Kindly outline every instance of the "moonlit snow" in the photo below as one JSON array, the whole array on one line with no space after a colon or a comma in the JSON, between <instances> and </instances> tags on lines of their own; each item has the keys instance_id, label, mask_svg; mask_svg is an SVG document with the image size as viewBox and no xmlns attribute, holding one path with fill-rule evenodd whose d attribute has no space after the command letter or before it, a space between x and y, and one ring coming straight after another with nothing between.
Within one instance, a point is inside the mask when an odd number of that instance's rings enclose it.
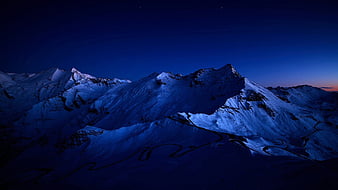
<instances>
[{"instance_id":1,"label":"moonlit snow","mask_svg":"<svg viewBox=\"0 0 338 190\"><path fill-rule=\"evenodd\" d=\"M13 189L27 187L57 189L61 188L104 189L134 189L138 187L150 189L239 189L243 188L260 189L264 186L268 189L295 189L303 187L319 187L337 185L334 181L338 174L330 165L335 165L338 154L338 95L334 92L327 92L315 87L307 86L266 88L242 76L229 64L219 69L202 69L185 76L168 72L154 73L137 81L98 78L81 72L74 68L70 72L54 68L38 73L21 74L0 72L0 86L1 166L1 183ZM283 179L291 173L295 177ZM316 178L323 175L323 179Z\"/></svg>"}]
</instances>

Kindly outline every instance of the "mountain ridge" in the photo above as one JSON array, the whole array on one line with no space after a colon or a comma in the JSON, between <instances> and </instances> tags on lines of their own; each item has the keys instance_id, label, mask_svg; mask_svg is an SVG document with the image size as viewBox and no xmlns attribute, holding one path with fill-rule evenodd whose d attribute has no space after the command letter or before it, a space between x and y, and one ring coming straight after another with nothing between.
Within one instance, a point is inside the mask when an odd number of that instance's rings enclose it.
<instances>
[{"instance_id":1,"label":"mountain ridge","mask_svg":"<svg viewBox=\"0 0 338 190\"><path fill-rule=\"evenodd\" d=\"M220 144L225 144L229 141L240 145L253 154L288 157L316 162L338 158L338 96L334 93L327 92L318 88L307 86L292 88L266 88L240 75L231 64L217 69L201 69L187 75L174 74L169 72L154 73L134 82L127 80L98 78L81 72L74 68L68 72L57 68L34 74L13 74L0 73L1 95L0 93L1 131L1 161L8 169L16 168L17 173L26 173L17 167L26 160L33 160L30 167L50 167L57 172L51 176L58 177L63 171L76 172L82 163L90 171L96 171L120 163L117 158L129 160L129 156L140 154L139 160L148 160L151 156L153 147L165 147L158 153L165 154L168 149L170 158L180 158L201 149L209 147L208 152ZM83 155L78 163L69 160L78 154ZM57 168L61 163L70 168ZM78 177L88 174L76 173ZM71 183L79 185L77 181ZM44 151L49 153L44 156Z\"/></svg>"}]
</instances>

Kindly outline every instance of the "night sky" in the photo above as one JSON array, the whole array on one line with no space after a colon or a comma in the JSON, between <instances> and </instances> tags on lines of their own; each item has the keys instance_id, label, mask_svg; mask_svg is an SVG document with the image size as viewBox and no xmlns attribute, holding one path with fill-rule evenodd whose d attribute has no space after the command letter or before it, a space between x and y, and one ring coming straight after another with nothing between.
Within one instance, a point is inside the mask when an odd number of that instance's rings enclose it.
<instances>
[{"instance_id":1,"label":"night sky","mask_svg":"<svg viewBox=\"0 0 338 190\"><path fill-rule=\"evenodd\" d=\"M0 70L7 72L36 72L53 67L68 69L74 67L85 73L89 73L95 76L136 80L153 72L168 71L187 74L201 68L220 67L226 64L233 64L242 75L265 86L284 86L308 84L320 87L335 87L338 91L338 1L284 0L248 1L196 0L113 0L109 3L97 1L34 1L14 1L9 1L2 14L6 20L0 57Z\"/></svg>"}]
</instances>

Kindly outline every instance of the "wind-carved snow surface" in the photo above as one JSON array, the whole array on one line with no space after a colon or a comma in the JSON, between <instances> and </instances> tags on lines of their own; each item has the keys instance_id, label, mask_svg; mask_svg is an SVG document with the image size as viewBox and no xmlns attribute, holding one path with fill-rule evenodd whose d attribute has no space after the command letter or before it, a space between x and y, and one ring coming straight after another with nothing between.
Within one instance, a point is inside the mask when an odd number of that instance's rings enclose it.
<instances>
[{"instance_id":1,"label":"wind-carved snow surface","mask_svg":"<svg viewBox=\"0 0 338 190\"><path fill-rule=\"evenodd\" d=\"M3 183L15 187L40 184L42 189L52 183L62 187L67 184L83 188L105 188L110 187L133 188L144 185L142 182L135 182L135 186L125 186L129 175L142 179L147 178L143 171L157 171L160 166L164 175L170 173L179 185L186 172L193 170L185 168L191 164L199 167L199 160L211 159L215 164L210 163L203 169L214 173L214 180L223 175L225 171L213 172L210 168L223 168L216 164L224 163L224 159L235 166L242 167L241 159L246 159L246 167L261 166L263 161L259 161L236 149L238 145L253 153L271 156L285 156L301 160L320 161L338 158L338 93L328 92L309 86L265 88L243 77L230 64L219 69L201 69L186 76L166 72L154 73L135 82L127 80L98 78L81 72L74 68L70 72L55 68L35 74L17 74L0 72L0 97L1 157L4 168L1 173ZM191 178L197 189L210 189L210 182L204 182ZM152 159L152 163L144 167L138 163ZM225 182L215 181L215 186L228 187ZM252 183L256 183L252 173L246 172ZM266 171L266 177L273 181L270 171ZM160 175L149 174L148 178L155 178ZM205 179L202 171L198 179ZM131 168L142 168L136 172ZM277 189L273 184L270 188ZM177 188L168 186L167 189ZM245 175L242 171L238 175ZM250 187L243 184L243 188Z\"/></svg>"}]
</instances>

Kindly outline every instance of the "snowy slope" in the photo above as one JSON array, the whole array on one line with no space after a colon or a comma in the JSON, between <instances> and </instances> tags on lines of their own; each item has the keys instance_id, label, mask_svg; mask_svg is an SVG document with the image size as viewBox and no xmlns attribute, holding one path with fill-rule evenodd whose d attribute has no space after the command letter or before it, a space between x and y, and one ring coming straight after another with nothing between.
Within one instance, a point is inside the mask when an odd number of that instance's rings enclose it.
<instances>
[{"instance_id":1,"label":"snowy slope","mask_svg":"<svg viewBox=\"0 0 338 190\"><path fill-rule=\"evenodd\" d=\"M83 115L87 114L89 105L106 92L107 90L119 85L130 83L128 80L110 79L103 79L84 74L73 68L71 72L58 69L51 69L35 74L11 74L1 73L1 81L2 89L0 109L1 115L0 125L1 126L1 140L3 148L12 152L21 151L33 142L43 139L48 139L51 143L71 134L85 126L83 123ZM5 152L0 153L5 157L12 155Z\"/></svg>"},{"instance_id":2,"label":"snowy slope","mask_svg":"<svg viewBox=\"0 0 338 190\"><path fill-rule=\"evenodd\" d=\"M237 73L232 71L233 67L229 65L219 69L202 69L186 76L175 75L171 73L154 73L138 81L119 88L110 90L93 104L93 108L99 112L103 110L108 114L98 122L95 126L107 129L117 128L133 124L153 121L159 119L181 112L206 113L211 113L224 104L226 99L238 93L244 84L244 78Z\"/></svg>"},{"instance_id":3,"label":"snowy slope","mask_svg":"<svg viewBox=\"0 0 338 190\"><path fill-rule=\"evenodd\" d=\"M195 184L197 189L209 189L210 183L215 183L215 190L220 185L224 187L236 188L224 182L214 181L225 175L231 181L241 182L239 178L231 177L219 168L237 170L244 166L251 169L235 174L239 176L245 176L250 183L257 183L258 178L253 177L253 171L272 161L280 158L252 157L247 152L270 156L288 156L282 160L289 162L293 159L300 160L304 163L292 169L297 170L301 167L311 165L316 161L330 160L338 158L338 93L326 92L317 88L306 86L287 88L265 88L243 77L230 64L219 69L202 69L185 76L166 72L154 73L135 82L117 79L103 79L82 73L74 68L70 71L52 69L36 74L26 74L0 73L1 95L0 93L1 156L3 168L0 172L2 183L12 185L13 189L28 185L39 185L42 189L49 188L48 184L55 184L56 189L63 188L65 184L80 188L102 188L113 187L125 189L134 189L139 186L150 187L142 182L148 177L163 181L154 173L161 172L176 180L176 184L184 183L181 179L196 167L205 172L194 171L199 177L186 179ZM265 170L264 177L272 181L276 180L284 175L284 166L278 174L270 175L276 171ZM329 179L334 178L328 170L319 168L316 172L303 174L305 178L324 174ZM139 179L134 186L126 186L129 180L128 176L134 176L133 180ZM166 189L186 189L192 186L171 187ZM200 166L206 160L214 161ZM320 185L322 181L316 181L313 185ZM163 188L155 184L151 188ZM250 188L243 183L242 188ZM269 189L279 189L272 185ZM252 189L261 189L260 185ZM207 174L212 177L205 179ZM245 160L245 165L240 160Z\"/></svg>"},{"instance_id":4,"label":"snowy slope","mask_svg":"<svg viewBox=\"0 0 338 190\"><path fill-rule=\"evenodd\" d=\"M227 133L243 137L239 143L245 145L253 151L269 155L284 155L316 160L323 160L337 157L338 141L337 119L338 119L337 95L329 93L313 87L307 87L312 93L296 90L296 95L291 93L288 97L280 98L272 92L279 93L274 90L271 91L245 79L245 86L239 95L229 98L223 106L218 109L212 114L201 114L179 113L192 124L211 130ZM326 109L318 109L325 104ZM290 88L290 91L295 91L295 88ZM305 106L309 104L313 106ZM318 106L318 101L321 101Z\"/></svg>"},{"instance_id":5,"label":"snowy slope","mask_svg":"<svg viewBox=\"0 0 338 190\"><path fill-rule=\"evenodd\" d=\"M36 74L28 74L0 73L0 84L1 90L0 97L0 109L2 112L0 119L2 125L10 125L14 120L19 118L22 114L33 105L56 95L64 89L66 84L68 80L72 73L53 68L46 71Z\"/></svg>"}]
</instances>

